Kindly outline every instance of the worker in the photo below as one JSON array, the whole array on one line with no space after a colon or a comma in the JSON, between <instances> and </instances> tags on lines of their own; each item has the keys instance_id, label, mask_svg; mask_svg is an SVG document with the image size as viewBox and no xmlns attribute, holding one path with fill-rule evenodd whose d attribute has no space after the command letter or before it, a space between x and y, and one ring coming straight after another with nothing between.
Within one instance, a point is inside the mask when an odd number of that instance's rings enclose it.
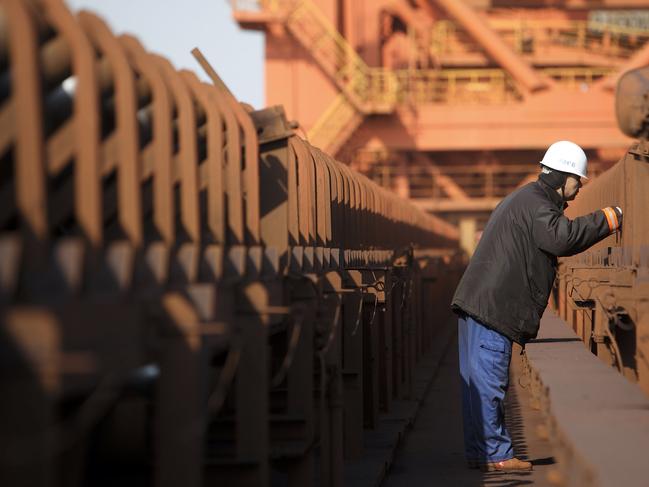
<instances>
[{"instance_id":1,"label":"worker","mask_svg":"<svg viewBox=\"0 0 649 487\"><path fill-rule=\"evenodd\" d=\"M509 370L513 341L521 345L536 337L555 277L558 257L576 255L621 228L623 211L618 207L608 207L570 221L563 213L567 203L576 197L581 186L581 178L587 178L587 156L577 144L567 141L557 141L548 148L541 162L541 173L537 180L518 189L501 201L492 214L452 300L452 308L459 316L458 333L465 453L469 467L492 471L526 471L532 469L532 463L515 458L510 435L504 423L503 401L508 387Z\"/></svg>"}]
</instances>

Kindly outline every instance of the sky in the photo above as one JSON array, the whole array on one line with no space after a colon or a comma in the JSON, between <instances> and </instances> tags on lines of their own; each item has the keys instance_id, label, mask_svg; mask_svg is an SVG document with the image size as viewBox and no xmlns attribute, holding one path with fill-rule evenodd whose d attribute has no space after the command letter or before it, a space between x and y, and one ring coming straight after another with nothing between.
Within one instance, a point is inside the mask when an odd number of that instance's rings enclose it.
<instances>
[{"instance_id":1,"label":"sky","mask_svg":"<svg viewBox=\"0 0 649 487\"><path fill-rule=\"evenodd\" d=\"M134 34L147 49L169 58L176 68L188 68L204 79L208 79L189 51L197 46L238 99L258 109L264 107L264 76L263 72L264 46L263 33L240 29L233 19L230 5L227 0L65 0L68 7L75 11L84 9L94 12L103 18L115 34L128 33Z\"/></svg>"}]
</instances>

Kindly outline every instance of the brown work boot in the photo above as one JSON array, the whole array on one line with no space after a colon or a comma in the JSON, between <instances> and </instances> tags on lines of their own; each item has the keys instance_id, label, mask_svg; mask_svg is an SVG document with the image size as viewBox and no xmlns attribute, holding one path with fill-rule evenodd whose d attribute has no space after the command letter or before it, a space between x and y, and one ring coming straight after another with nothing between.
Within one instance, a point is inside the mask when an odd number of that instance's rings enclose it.
<instances>
[{"instance_id":1,"label":"brown work boot","mask_svg":"<svg viewBox=\"0 0 649 487\"><path fill-rule=\"evenodd\" d=\"M482 466L482 470L488 472L495 471L506 472L510 472L531 471L533 468L531 462L523 461L516 458L514 458L504 461L487 463Z\"/></svg>"}]
</instances>

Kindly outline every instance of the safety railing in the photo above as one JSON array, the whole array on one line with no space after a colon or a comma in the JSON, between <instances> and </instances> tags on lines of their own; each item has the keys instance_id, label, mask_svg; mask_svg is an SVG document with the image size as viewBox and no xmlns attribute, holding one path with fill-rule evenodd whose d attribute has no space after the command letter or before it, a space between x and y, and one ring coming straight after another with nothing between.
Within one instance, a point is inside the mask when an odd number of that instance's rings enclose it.
<instances>
[{"instance_id":1,"label":"safety railing","mask_svg":"<svg viewBox=\"0 0 649 487\"><path fill-rule=\"evenodd\" d=\"M341 147L351 134L361 123L363 119L363 115L350 103L344 94L339 94L335 100L329 107L320 117L316 123L308 132L308 138L310 143L317 147L326 147L329 152L336 153Z\"/></svg>"},{"instance_id":2,"label":"safety railing","mask_svg":"<svg viewBox=\"0 0 649 487\"><path fill-rule=\"evenodd\" d=\"M481 198L504 197L532 174L538 173L537 167L530 165L513 164L505 165L448 165L440 166L432 164L427 165L411 164L404 168L391 164L387 161L382 163L374 161L368 174L372 180L383 187L392 188L399 177L406 178L408 182L409 194L412 199L428 198L437 199L450 197L445 189L448 185L445 180L450 179L455 187L460 188L467 198ZM383 156L389 160L389 155Z\"/></svg>"},{"instance_id":3,"label":"safety railing","mask_svg":"<svg viewBox=\"0 0 649 487\"><path fill-rule=\"evenodd\" d=\"M391 80L392 75L390 71L374 68L369 68L366 64L344 37L335 29L327 17L309 0L296 3L294 7L287 16L286 23L288 29L310 52L318 61L325 71L332 76L340 88L360 110L369 113L379 110L384 106L383 110L390 111L394 102L394 84Z\"/></svg>"},{"instance_id":4,"label":"safety railing","mask_svg":"<svg viewBox=\"0 0 649 487\"><path fill-rule=\"evenodd\" d=\"M282 15L287 28L309 51L325 71L334 79L345 99L338 97L320 117L309 133L310 139L315 145L335 154L359 125L367 114L390 113L397 104L410 103L449 104L506 104L521 101L523 97L515 82L508 73L500 69L449 69L435 70L429 69L397 70L369 67L347 41L333 26L327 17L310 0L294 1L269 0L265 1L233 1L233 9L260 10ZM610 68L552 68L545 71L565 88L584 91L596 80L612 72ZM451 21L440 21L435 23L435 33L432 37L433 46L454 49L453 45L471 46L471 44L457 39L461 33ZM519 34L526 24L500 22L499 27L503 30L514 27ZM539 23L537 29L549 29L547 23Z\"/></svg>"},{"instance_id":5,"label":"safety railing","mask_svg":"<svg viewBox=\"0 0 649 487\"><path fill-rule=\"evenodd\" d=\"M431 29L430 40L430 52L435 58L443 55L471 52L481 52L480 47L472 41L470 37L454 22L447 20L438 20L433 25Z\"/></svg>"},{"instance_id":6,"label":"safety railing","mask_svg":"<svg viewBox=\"0 0 649 487\"><path fill-rule=\"evenodd\" d=\"M400 103L465 104L504 104L519 101L522 97L513 80L504 70L496 69L445 69L441 70L403 70L395 72L398 87L395 96Z\"/></svg>"},{"instance_id":7,"label":"safety railing","mask_svg":"<svg viewBox=\"0 0 649 487\"><path fill-rule=\"evenodd\" d=\"M354 106L356 112L362 116L369 113L388 113L392 111L396 100L396 84L393 72L379 68L370 68L347 41L340 34L318 7L308 0L296 1L252 2L256 5L233 3L233 9L248 9L259 10L282 15L286 26L293 36L306 47L325 72L329 74L347 99L346 104L338 98L322 116L311 132L316 134L316 139L322 148L334 153L346 139L345 132L350 132L349 125L357 119L357 114L349 111L348 105Z\"/></svg>"},{"instance_id":8,"label":"safety railing","mask_svg":"<svg viewBox=\"0 0 649 487\"><path fill-rule=\"evenodd\" d=\"M114 36L103 21L87 11L73 16L60 0L26 0L2 2L1 76L10 89L0 90L0 394L2 398L0 472L6 485L50 485L65 477L67 486L128 483L161 486L270 485L271 469L297 486L321 485L340 486L344 462L362 457L364 428L376 429L395 400L410 396L417 359L431 346L448 310L449 292L459 272L456 228L417 209L295 136L280 106L251 113L235 99L197 50L195 55L214 83L202 83L192 71L176 71L165 58L146 51L132 35Z\"/></svg>"},{"instance_id":9,"label":"safety railing","mask_svg":"<svg viewBox=\"0 0 649 487\"><path fill-rule=\"evenodd\" d=\"M394 163L394 156L387 152L373 154L369 152L360 152L354 164L365 167L368 177L377 184L388 189L394 189L400 180L406 179L409 197L413 199L457 199L459 192L463 198L503 198L522 184L535 180L538 175L538 167L534 164L473 164L469 165L453 164L438 165L431 163L411 163L404 167ZM593 178L602 173L598 162L592 162L589 166L589 173Z\"/></svg>"},{"instance_id":10,"label":"safety railing","mask_svg":"<svg viewBox=\"0 0 649 487\"><path fill-rule=\"evenodd\" d=\"M565 88L576 90L586 90L595 82L616 72L616 68L604 67L577 67L573 68L543 68L542 71L547 75L556 81Z\"/></svg>"},{"instance_id":11,"label":"safety railing","mask_svg":"<svg viewBox=\"0 0 649 487\"><path fill-rule=\"evenodd\" d=\"M311 0L231 0L233 11L264 11L283 14L285 23L290 32L305 46L318 61L325 71L332 76L342 90L357 104L376 101L381 103L390 102L393 89L389 80L390 73L384 70L369 68L355 50L337 30L319 8Z\"/></svg>"},{"instance_id":12,"label":"safety railing","mask_svg":"<svg viewBox=\"0 0 649 487\"><path fill-rule=\"evenodd\" d=\"M468 70L455 69L445 70L407 70L389 71L377 68L369 70L371 83L382 85L382 89L371 90L376 93L382 93L383 98L375 98L372 103L373 113L383 113L396 104L434 104L489 105L514 103L522 99L522 95L518 90L513 80L504 70L494 69ZM344 144L352 133L363 121L364 113L351 103L345 94L340 94L320 117L309 131L309 140L315 145L335 154ZM598 77L577 70L569 73L553 73L556 77L564 80L564 85L577 89L585 83ZM368 79L360 77L360 82L365 83ZM573 76L566 79L566 74ZM384 76L387 72L391 76Z\"/></svg>"},{"instance_id":13,"label":"safety railing","mask_svg":"<svg viewBox=\"0 0 649 487\"><path fill-rule=\"evenodd\" d=\"M614 57L628 57L644 45L649 38L649 31L642 29L617 26L612 24L589 21L572 21L548 20L488 19L489 24L517 53L528 54L546 51L554 46L564 46L593 51L599 54ZM430 37L431 41L431 53L435 56L439 56L482 52L480 47L452 20L439 20L433 25Z\"/></svg>"},{"instance_id":14,"label":"safety railing","mask_svg":"<svg viewBox=\"0 0 649 487\"><path fill-rule=\"evenodd\" d=\"M588 21L586 22L573 22L568 29L559 30L555 35L556 42L581 49L594 49L606 55L618 57L629 57L649 40L649 30L627 27L606 23Z\"/></svg>"}]
</instances>

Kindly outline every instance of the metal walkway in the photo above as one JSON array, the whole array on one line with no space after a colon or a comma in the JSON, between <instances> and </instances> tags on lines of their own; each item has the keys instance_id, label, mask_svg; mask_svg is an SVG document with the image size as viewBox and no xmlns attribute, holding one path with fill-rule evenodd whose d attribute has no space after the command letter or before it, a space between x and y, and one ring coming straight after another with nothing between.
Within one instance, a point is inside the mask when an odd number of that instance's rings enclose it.
<instances>
[{"instance_id":1,"label":"metal walkway","mask_svg":"<svg viewBox=\"0 0 649 487\"><path fill-rule=\"evenodd\" d=\"M399 448L383 483L383 487L458 486L515 486L519 485L552 486L584 485L593 486L646 486L649 475L646 453L649 440L649 401L637 385L632 383L585 348L571 327L548 309L542 320L538 337L527 345L525 355L521 355L519 346L514 346L509 391L506 406L506 419L513 438L516 456L533 462L534 472L514 474L485 473L467 468L463 456L460 395L456 335L447 348L411 429Z\"/></svg>"},{"instance_id":2,"label":"metal walkway","mask_svg":"<svg viewBox=\"0 0 649 487\"><path fill-rule=\"evenodd\" d=\"M531 460L534 465L534 471L515 474L487 473L467 468L463 455L460 391L457 350L457 337L455 333L441 362L435 378L424 400L412 429L406 437L384 482L383 487L419 487L442 486L467 487L480 486L517 486L522 485L549 486L555 474L550 442L542 438L544 432L543 421L540 411L533 408L528 390L521 386L526 384L522 376L522 364L518 349L513 352L512 363L512 372L506 412L507 422L514 441L515 451L519 458Z\"/></svg>"}]
</instances>

